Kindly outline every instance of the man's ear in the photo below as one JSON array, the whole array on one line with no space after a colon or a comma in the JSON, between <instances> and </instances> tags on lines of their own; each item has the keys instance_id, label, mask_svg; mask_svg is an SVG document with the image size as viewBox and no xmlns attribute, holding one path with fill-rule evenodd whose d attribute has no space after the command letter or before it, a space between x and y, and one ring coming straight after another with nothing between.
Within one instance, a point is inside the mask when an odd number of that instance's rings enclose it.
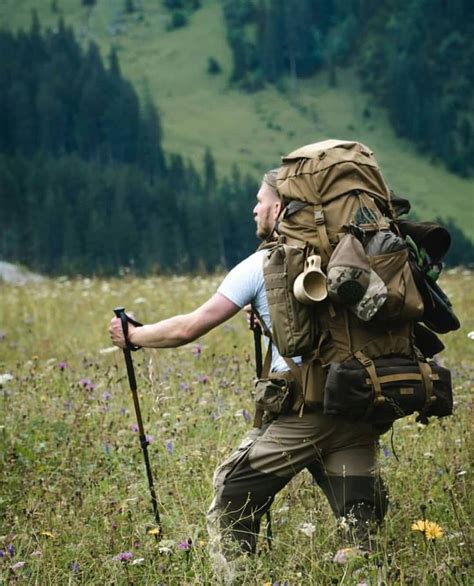
<instances>
[{"instance_id":1,"label":"man's ear","mask_svg":"<svg viewBox=\"0 0 474 586\"><path fill-rule=\"evenodd\" d=\"M275 202L274 207L275 220L279 217L283 208L283 204L281 200L279 200Z\"/></svg>"}]
</instances>

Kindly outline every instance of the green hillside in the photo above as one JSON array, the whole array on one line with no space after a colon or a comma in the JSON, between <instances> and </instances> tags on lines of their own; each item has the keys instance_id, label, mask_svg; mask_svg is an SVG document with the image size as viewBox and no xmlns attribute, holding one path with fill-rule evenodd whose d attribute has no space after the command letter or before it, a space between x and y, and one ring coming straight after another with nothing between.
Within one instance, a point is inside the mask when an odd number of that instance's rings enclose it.
<instances>
[{"instance_id":1,"label":"green hillside","mask_svg":"<svg viewBox=\"0 0 474 586\"><path fill-rule=\"evenodd\" d=\"M297 82L296 86L283 82L278 89L271 87L253 94L245 94L229 85L231 55L226 39L221 0L202 0L202 7L191 15L188 26L171 31L167 30L170 16L160 0L143 0L134 4L143 6L143 18L136 12L124 16L122 0L98 0L95 7L84 7L80 0L3 0L0 7L0 27L14 29L30 27L32 8L36 9L43 27L55 27L60 15L73 27L84 46L91 40L97 41L105 57L113 46L117 48L123 73L134 82L141 93L149 91L160 111L164 134L164 146L167 152L179 152L200 166L206 146L210 147L222 173L227 173L235 162L243 171L258 175L268 167L277 165L281 155L303 144L331 137L362 140L373 148L392 188L410 197L414 209L425 219L454 217L465 232L472 237L472 206L470 202L474 181L456 176L446 171L442 162L431 162L430 158L419 153L409 142L397 138L387 121L385 113L374 105L370 96L362 92L356 76L350 71L338 70L336 87L329 87L327 73ZM217 75L206 73L210 55L219 61L223 71Z\"/></svg>"}]
</instances>

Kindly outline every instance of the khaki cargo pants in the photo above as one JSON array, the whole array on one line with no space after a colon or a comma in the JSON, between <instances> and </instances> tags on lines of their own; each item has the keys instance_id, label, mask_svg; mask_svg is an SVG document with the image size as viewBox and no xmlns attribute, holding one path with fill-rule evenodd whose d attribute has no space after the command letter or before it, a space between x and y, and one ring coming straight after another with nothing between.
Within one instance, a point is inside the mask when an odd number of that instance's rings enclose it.
<instances>
[{"instance_id":1,"label":"khaki cargo pants","mask_svg":"<svg viewBox=\"0 0 474 586\"><path fill-rule=\"evenodd\" d=\"M215 565L224 564L241 554L255 552L261 518L270 507L276 494L302 469L307 468L327 498L336 517L348 517L355 520L354 525L358 528L356 539L363 548L368 546L368 527L374 522L381 522L385 514L387 505L387 495L377 470L378 437L370 424L352 422L318 412L306 412L301 417L296 414L281 415L275 420L260 429L254 428L245 437L235 452L216 469L214 476L214 498L208 513L208 527L210 538L211 554Z\"/></svg>"}]
</instances>

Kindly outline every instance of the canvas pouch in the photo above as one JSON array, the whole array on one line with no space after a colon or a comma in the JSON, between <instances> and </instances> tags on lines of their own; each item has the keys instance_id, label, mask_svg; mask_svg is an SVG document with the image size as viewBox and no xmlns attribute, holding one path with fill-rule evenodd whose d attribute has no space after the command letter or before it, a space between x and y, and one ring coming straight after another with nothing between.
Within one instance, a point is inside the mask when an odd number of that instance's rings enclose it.
<instances>
[{"instance_id":1,"label":"canvas pouch","mask_svg":"<svg viewBox=\"0 0 474 586\"><path fill-rule=\"evenodd\" d=\"M453 401L450 371L433 362L420 362L415 359L395 357L368 360L366 367L357 359L331 364L328 374L324 391L324 413L346 417L353 420L366 421L378 425L389 425L395 420L417 412L421 421L426 423L429 416L443 417L452 414ZM374 369L371 374L367 367L370 363Z\"/></svg>"},{"instance_id":2,"label":"canvas pouch","mask_svg":"<svg viewBox=\"0 0 474 586\"><path fill-rule=\"evenodd\" d=\"M314 348L316 333L315 307L300 303L294 295L293 290L295 278L304 270L305 254L305 249L281 243L270 249L264 261L263 270L270 315L272 323L272 339L282 357L300 356L309 352Z\"/></svg>"},{"instance_id":3,"label":"canvas pouch","mask_svg":"<svg viewBox=\"0 0 474 586\"><path fill-rule=\"evenodd\" d=\"M276 415L286 413L290 410L292 403L292 385L290 381L282 378L264 378L256 381L255 392L255 403L256 409L262 411Z\"/></svg>"}]
</instances>

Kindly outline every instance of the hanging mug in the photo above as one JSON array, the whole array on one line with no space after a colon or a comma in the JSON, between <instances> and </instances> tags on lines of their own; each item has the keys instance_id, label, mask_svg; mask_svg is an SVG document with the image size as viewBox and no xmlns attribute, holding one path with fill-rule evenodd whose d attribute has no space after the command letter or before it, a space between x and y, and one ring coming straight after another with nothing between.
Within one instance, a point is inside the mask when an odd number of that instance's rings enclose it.
<instances>
[{"instance_id":1,"label":"hanging mug","mask_svg":"<svg viewBox=\"0 0 474 586\"><path fill-rule=\"evenodd\" d=\"M326 277L321 268L321 257L317 255L311 255L306 259L304 271L295 279L293 290L295 296L298 301L304 304L311 304L319 302L325 299L327 295Z\"/></svg>"}]
</instances>

